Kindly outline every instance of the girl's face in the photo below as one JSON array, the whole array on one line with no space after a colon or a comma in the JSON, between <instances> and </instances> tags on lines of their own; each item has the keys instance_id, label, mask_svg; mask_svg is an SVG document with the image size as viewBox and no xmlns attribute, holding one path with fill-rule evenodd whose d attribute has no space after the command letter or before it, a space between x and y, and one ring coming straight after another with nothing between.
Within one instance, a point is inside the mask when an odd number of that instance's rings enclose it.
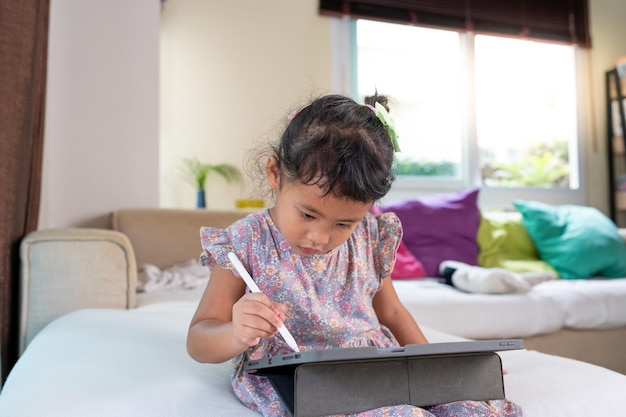
<instances>
[{"instance_id":1,"label":"girl's face","mask_svg":"<svg viewBox=\"0 0 626 417\"><path fill-rule=\"evenodd\" d=\"M274 163L268 161L267 174L270 187L276 191L275 205L270 210L270 214L274 222L294 251L303 255L310 255L327 253L344 243L350 236L371 207L373 203L364 203L338 198L331 195L323 196L323 191L316 185L305 185L297 181L280 183L280 175L274 158Z\"/></svg>"}]
</instances>

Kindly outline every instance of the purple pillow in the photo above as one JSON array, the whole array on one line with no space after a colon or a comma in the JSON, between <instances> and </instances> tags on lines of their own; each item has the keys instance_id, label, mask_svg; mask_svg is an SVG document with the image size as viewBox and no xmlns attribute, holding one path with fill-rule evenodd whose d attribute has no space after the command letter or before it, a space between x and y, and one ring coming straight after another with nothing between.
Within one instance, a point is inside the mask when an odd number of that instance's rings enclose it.
<instances>
[{"instance_id":1,"label":"purple pillow","mask_svg":"<svg viewBox=\"0 0 626 417\"><path fill-rule=\"evenodd\" d=\"M445 260L455 260L476 266L479 250L477 242L477 233L480 222L480 212L477 202L479 189L471 189L455 193L435 195L395 202L386 204L381 207L384 212L393 212L400 218L404 230L403 241L409 250L423 265L427 276L439 277L439 264Z\"/></svg>"}]
</instances>

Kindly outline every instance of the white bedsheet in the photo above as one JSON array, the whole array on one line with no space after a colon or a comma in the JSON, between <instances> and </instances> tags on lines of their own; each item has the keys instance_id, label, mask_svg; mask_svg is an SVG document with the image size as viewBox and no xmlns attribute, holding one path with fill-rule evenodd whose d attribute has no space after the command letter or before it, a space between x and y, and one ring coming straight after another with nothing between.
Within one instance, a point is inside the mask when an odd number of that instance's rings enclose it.
<instances>
[{"instance_id":1,"label":"white bedsheet","mask_svg":"<svg viewBox=\"0 0 626 417\"><path fill-rule=\"evenodd\" d=\"M534 291L522 294L503 294L493 295L466 293L444 284L430 280L394 281L394 285L401 300L419 324L464 337L483 339L493 338L524 337L557 331L565 325L566 314L556 301Z\"/></svg>"},{"instance_id":2,"label":"white bedsheet","mask_svg":"<svg viewBox=\"0 0 626 417\"><path fill-rule=\"evenodd\" d=\"M527 337L555 332L565 327L572 329L605 329L626 327L626 278L620 279L553 280L534 285L527 293L496 294L490 295L464 292L433 279L397 280L393 282L402 301L420 324L465 337L482 339L506 337ZM138 294L139 303L152 303L171 297L182 299L198 300L206 279L206 271L197 261L191 260L154 275L146 285L151 289L194 288L196 290L150 291Z\"/></svg>"},{"instance_id":3,"label":"white bedsheet","mask_svg":"<svg viewBox=\"0 0 626 417\"><path fill-rule=\"evenodd\" d=\"M187 327L196 305L195 301L146 302L143 307L132 310L80 310L54 321L36 336L10 374L0 395L0 417L109 417L224 416L241 417L257 415L239 403L231 390L229 381L230 363L211 365L195 363L186 353L185 342ZM589 364L530 351L523 350L502 353L503 365L508 372L504 377L507 396L522 406L527 417L574 417L612 415L623 409L622 395L626 390L626 376ZM426 335L433 342L461 339L425 328Z\"/></svg>"},{"instance_id":4,"label":"white bedsheet","mask_svg":"<svg viewBox=\"0 0 626 417\"><path fill-rule=\"evenodd\" d=\"M535 286L527 293L489 295L466 293L449 286L430 279L394 281L394 285L403 303L420 324L450 333L470 338L526 337L556 331L564 327L575 329L606 329L626 326L626 278L618 279L586 280L558 280L545 282Z\"/></svg>"},{"instance_id":5,"label":"white bedsheet","mask_svg":"<svg viewBox=\"0 0 626 417\"><path fill-rule=\"evenodd\" d=\"M491 295L466 293L432 279L402 280L392 281L402 302L421 325L464 337L480 339L516 337L522 338L554 332L566 327L572 329L605 329L626 327L626 278L618 279L584 280L558 280L545 282L537 285L528 293ZM198 302L203 289L189 290L158 291L138 294L138 301L140 306L171 300Z\"/></svg>"},{"instance_id":6,"label":"white bedsheet","mask_svg":"<svg viewBox=\"0 0 626 417\"><path fill-rule=\"evenodd\" d=\"M549 281L536 285L528 293L491 295L466 293L432 279L400 280L393 281L396 290L403 303L420 324L438 330L468 338L482 339L516 337L522 338L554 332L566 327L572 329L603 329L626 327L626 278L616 279L562 280ZM203 289L189 290L158 291L138 294L139 306L171 300L198 302Z\"/></svg>"},{"instance_id":7,"label":"white bedsheet","mask_svg":"<svg viewBox=\"0 0 626 417\"><path fill-rule=\"evenodd\" d=\"M556 301L566 314L565 326L576 329L603 329L626 326L626 279L612 279L564 280L543 283L534 288L537 292Z\"/></svg>"}]
</instances>

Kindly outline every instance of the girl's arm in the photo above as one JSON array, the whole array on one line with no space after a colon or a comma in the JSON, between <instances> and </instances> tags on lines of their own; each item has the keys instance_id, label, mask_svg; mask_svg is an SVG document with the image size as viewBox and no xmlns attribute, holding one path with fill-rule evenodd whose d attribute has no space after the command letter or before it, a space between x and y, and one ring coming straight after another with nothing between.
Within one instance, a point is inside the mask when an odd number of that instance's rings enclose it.
<instances>
[{"instance_id":1,"label":"girl's arm","mask_svg":"<svg viewBox=\"0 0 626 417\"><path fill-rule=\"evenodd\" d=\"M393 334L401 345L427 343L428 341L413 317L402 304L398 297L390 277L382 280L382 286L379 292L374 296L373 305L380 323L386 326Z\"/></svg>"},{"instance_id":2,"label":"girl's arm","mask_svg":"<svg viewBox=\"0 0 626 417\"><path fill-rule=\"evenodd\" d=\"M243 280L236 276L229 270L223 269L216 265L213 269L209 281L190 324L187 339L187 349L191 357L197 361L202 362L214 363L223 362L236 356L251 346L258 344L260 339L270 337L274 335L285 316L285 305L271 302L263 293L245 293L246 286Z\"/></svg>"}]
</instances>

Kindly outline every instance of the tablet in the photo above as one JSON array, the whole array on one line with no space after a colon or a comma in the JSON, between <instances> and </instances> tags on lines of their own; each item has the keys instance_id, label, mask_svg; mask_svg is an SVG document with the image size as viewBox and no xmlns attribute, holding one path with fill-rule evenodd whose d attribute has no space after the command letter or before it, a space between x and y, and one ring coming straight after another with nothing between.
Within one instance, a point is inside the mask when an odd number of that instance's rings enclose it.
<instances>
[{"instance_id":1,"label":"tablet","mask_svg":"<svg viewBox=\"0 0 626 417\"><path fill-rule=\"evenodd\" d=\"M470 341L418 344L389 348L366 347L340 348L295 352L244 362L244 370L255 375L267 378L291 417L315 417L340 414L352 414L385 406L408 404L420 407L463 400L492 400L505 398L501 361L497 352L524 348L522 339L503 339L502 340Z\"/></svg>"},{"instance_id":2,"label":"tablet","mask_svg":"<svg viewBox=\"0 0 626 417\"><path fill-rule=\"evenodd\" d=\"M499 340L468 341L416 344L412 344L401 347L382 348L372 347L336 348L322 350L312 350L282 354L257 360L249 360L244 363L244 370L251 372L266 370L270 371L272 368L293 367L304 364L343 361L384 359L420 356L467 354L472 353L495 352L509 350L524 349L523 339L497 339Z\"/></svg>"}]
</instances>

